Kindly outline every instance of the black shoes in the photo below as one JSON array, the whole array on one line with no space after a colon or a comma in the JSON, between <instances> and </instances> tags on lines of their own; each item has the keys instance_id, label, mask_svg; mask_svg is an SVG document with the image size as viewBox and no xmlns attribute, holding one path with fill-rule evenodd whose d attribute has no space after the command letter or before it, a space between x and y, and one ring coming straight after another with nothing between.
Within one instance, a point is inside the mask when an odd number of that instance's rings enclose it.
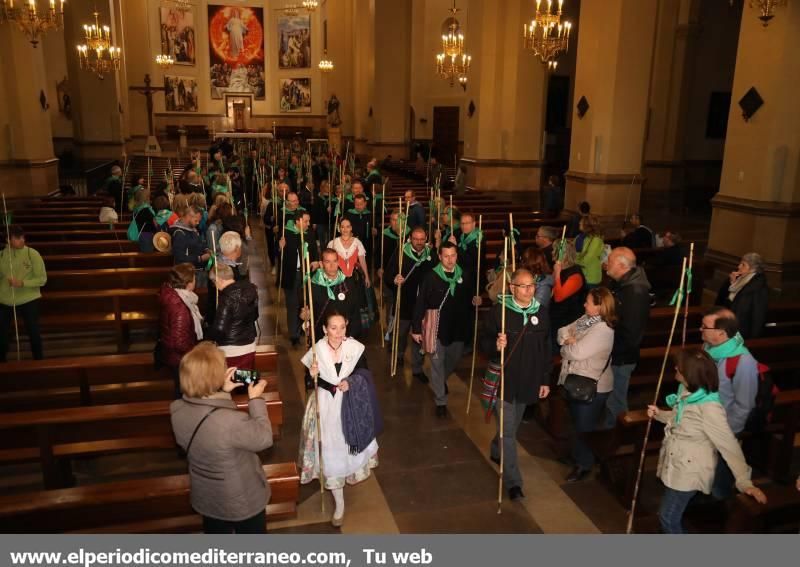
<instances>
[{"instance_id":1,"label":"black shoes","mask_svg":"<svg viewBox=\"0 0 800 567\"><path fill-rule=\"evenodd\" d=\"M291 338L291 343L292 347L296 348L299 344L300 343L300 339L298 338Z\"/></svg>"},{"instance_id":2,"label":"black shoes","mask_svg":"<svg viewBox=\"0 0 800 567\"><path fill-rule=\"evenodd\" d=\"M500 459L501 458L490 455L490 460L498 466L500 466Z\"/></svg>"},{"instance_id":3,"label":"black shoes","mask_svg":"<svg viewBox=\"0 0 800 567\"><path fill-rule=\"evenodd\" d=\"M424 372L418 372L420 373L415 373L414 372L413 377L419 381L424 384L428 384L429 380L427 376L426 376Z\"/></svg>"},{"instance_id":4,"label":"black shoes","mask_svg":"<svg viewBox=\"0 0 800 567\"><path fill-rule=\"evenodd\" d=\"M439 418L443 418L447 417L447 407L445 406L436 406L436 416Z\"/></svg>"},{"instance_id":5,"label":"black shoes","mask_svg":"<svg viewBox=\"0 0 800 567\"><path fill-rule=\"evenodd\" d=\"M509 498L512 502L522 500L525 496L520 486L513 486L508 491Z\"/></svg>"},{"instance_id":6,"label":"black shoes","mask_svg":"<svg viewBox=\"0 0 800 567\"><path fill-rule=\"evenodd\" d=\"M587 478L590 474L592 470L585 470L577 466L576 465L573 469L565 479L567 483L572 483L579 482Z\"/></svg>"}]
</instances>

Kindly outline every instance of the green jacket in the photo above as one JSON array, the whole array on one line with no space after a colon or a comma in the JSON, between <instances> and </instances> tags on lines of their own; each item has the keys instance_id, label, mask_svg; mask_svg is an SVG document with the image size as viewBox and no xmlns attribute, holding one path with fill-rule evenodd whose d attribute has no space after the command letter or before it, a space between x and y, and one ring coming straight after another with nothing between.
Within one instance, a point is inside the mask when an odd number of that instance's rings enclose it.
<instances>
[{"instance_id":1,"label":"green jacket","mask_svg":"<svg viewBox=\"0 0 800 567\"><path fill-rule=\"evenodd\" d=\"M19 250L8 247L0 252L0 304L10 306L28 303L41 297L40 288L46 284L47 277L44 263L38 251L26 246ZM12 289L8 281L12 271L15 278L23 280L23 287L13 288L13 301L12 297ZM9 264L9 257L11 261L11 271Z\"/></svg>"},{"instance_id":2,"label":"green jacket","mask_svg":"<svg viewBox=\"0 0 800 567\"><path fill-rule=\"evenodd\" d=\"M585 239L583 245L582 251L576 255L576 263L581 267L587 283L595 285L601 283L602 279L602 257L604 249L604 243L603 239L597 236L592 236Z\"/></svg>"}]
</instances>

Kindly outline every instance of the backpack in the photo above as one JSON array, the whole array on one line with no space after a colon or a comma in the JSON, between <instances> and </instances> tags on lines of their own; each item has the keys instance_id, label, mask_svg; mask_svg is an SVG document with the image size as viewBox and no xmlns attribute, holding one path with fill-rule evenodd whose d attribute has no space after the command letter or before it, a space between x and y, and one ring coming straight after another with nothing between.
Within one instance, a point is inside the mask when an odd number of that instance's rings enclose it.
<instances>
[{"instance_id":1,"label":"backpack","mask_svg":"<svg viewBox=\"0 0 800 567\"><path fill-rule=\"evenodd\" d=\"M744 431L755 433L763 432L767 424L771 421L772 413L775 403L775 399L779 391L772 379L769 367L757 361L758 380L758 384L754 408L750 412L745 425ZM741 355L727 358L725 362L725 372L727 377L732 381L736 372Z\"/></svg>"},{"instance_id":2,"label":"backpack","mask_svg":"<svg viewBox=\"0 0 800 567\"><path fill-rule=\"evenodd\" d=\"M145 209L147 209L153 212L152 208L149 205L134 212L132 220L127 230L127 236L128 240L135 242L139 240L140 232L141 232L138 225L136 221L136 217L138 213Z\"/></svg>"}]
</instances>

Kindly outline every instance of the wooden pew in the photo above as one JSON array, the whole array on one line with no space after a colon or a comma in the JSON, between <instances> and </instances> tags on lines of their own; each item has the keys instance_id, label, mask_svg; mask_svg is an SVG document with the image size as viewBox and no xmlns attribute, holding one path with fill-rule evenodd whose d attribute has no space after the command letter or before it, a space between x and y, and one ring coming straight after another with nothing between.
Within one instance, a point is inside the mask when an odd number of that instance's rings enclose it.
<instances>
[{"instance_id":1,"label":"wooden pew","mask_svg":"<svg viewBox=\"0 0 800 567\"><path fill-rule=\"evenodd\" d=\"M93 241L98 240L107 241L127 241L127 229L113 229L105 228L98 223L96 229L74 230L30 230L26 229L25 234L26 241L32 247L38 249L37 243L44 243L65 241L69 242L80 241ZM115 249L113 247L109 247L106 251ZM4 236L0 242L4 242Z\"/></svg>"},{"instance_id":2,"label":"wooden pew","mask_svg":"<svg viewBox=\"0 0 800 567\"><path fill-rule=\"evenodd\" d=\"M161 253L123 252L94 254L72 254L43 256L43 260L48 271L49 278L54 270L83 270L125 268L147 268L164 267L171 268L175 261L171 254Z\"/></svg>"},{"instance_id":3,"label":"wooden pew","mask_svg":"<svg viewBox=\"0 0 800 567\"><path fill-rule=\"evenodd\" d=\"M117 482L0 497L0 524L7 533L188 533L202 531L202 518L193 511L190 502L190 480L187 474ZM293 517L296 513L296 504L299 498L299 474L295 463L264 464L264 469L271 491L271 500L267 507L267 521L275 521Z\"/></svg>"},{"instance_id":4,"label":"wooden pew","mask_svg":"<svg viewBox=\"0 0 800 567\"><path fill-rule=\"evenodd\" d=\"M170 420L170 400L155 401L0 414L0 464L36 461L40 463L45 489L61 488L72 483L70 458L88 457L123 452L162 449L172 449L176 447ZM264 393L265 403L275 438L279 438L283 417L282 402L276 392ZM246 394L234 397L238 408L247 412L248 402Z\"/></svg>"},{"instance_id":5,"label":"wooden pew","mask_svg":"<svg viewBox=\"0 0 800 567\"><path fill-rule=\"evenodd\" d=\"M90 254L135 252L139 252L139 247L137 242L128 241L126 235L118 240L114 239L112 234L108 234L109 240L60 241L41 241L29 244L30 246L38 251L42 256L72 254Z\"/></svg>"},{"instance_id":6,"label":"wooden pew","mask_svg":"<svg viewBox=\"0 0 800 567\"><path fill-rule=\"evenodd\" d=\"M137 288L158 288L166 281L171 270L171 267L119 268L83 270L48 270L45 292L56 291L89 290L124 289Z\"/></svg>"},{"instance_id":7,"label":"wooden pew","mask_svg":"<svg viewBox=\"0 0 800 567\"><path fill-rule=\"evenodd\" d=\"M108 226L107 223L99 223L99 210L95 213L74 213L66 212L62 214L58 214L48 210L43 211L27 210L14 214L13 221L27 228L35 229L37 226L42 224L47 225L53 223L89 223L99 226ZM120 224L125 225L130 223L131 216L124 213L120 219Z\"/></svg>"},{"instance_id":8,"label":"wooden pew","mask_svg":"<svg viewBox=\"0 0 800 567\"><path fill-rule=\"evenodd\" d=\"M0 365L0 412L14 412L46 409L171 399L175 392L172 374L167 368L154 369L152 353L136 353L135 354L92 356L13 362ZM256 369L265 374L268 380L267 392L277 392L277 353L271 345L260 345L256 355Z\"/></svg>"},{"instance_id":9,"label":"wooden pew","mask_svg":"<svg viewBox=\"0 0 800 567\"><path fill-rule=\"evenodd\" d=\"M797 534L800 523L800 494L794 485L767 484L759 486L767 497L767 504L763 505L758 503L752 498L743 494L739 494L734 498L730 508L725 528L725 533L733 534L740 533L788 533Z\"/></svg>"}]
</instances>

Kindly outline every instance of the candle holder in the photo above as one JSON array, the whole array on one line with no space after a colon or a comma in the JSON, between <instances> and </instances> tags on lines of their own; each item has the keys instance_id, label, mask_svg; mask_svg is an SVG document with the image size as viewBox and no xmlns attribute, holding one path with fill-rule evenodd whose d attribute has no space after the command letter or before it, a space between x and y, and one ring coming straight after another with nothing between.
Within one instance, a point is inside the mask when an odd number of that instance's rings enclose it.
<instances>
[{"instance_id":1,"label":"candle holder","mask_svg":"<svg viewBox=\"0 0 800 567\"><path fill-rule=\"evenodd\" d=\"M119 70L121 62L121 48L114 46L111 40L110 27L106 25L101 27L99 23L99 14L95 10L94 15L95 24L84 25L85 43L77 46L80 68L95 73L101 81L106 75Z\"/></svg>"},{"instance_id":2,"label":"candle holder","mask_svg":"<svg viewBox=\"0 0 800 567\"><path fill-rule=\"evenodd\" d=\"M26 35L33 46L37 47L41 36L48 31L63 29L64 22L63 17L65 0L49 0L44 10L38 7L38 3L46 3L35 0L0 0L0 23L5 22L12 24L20 31Z\"/></svg>"},{"instance_id":3,"label":"candle holder","mask_svg":"<svg viewBox=\"0 0 800 567\"><path fill-rule=\"evenodd\" d=\"M568 21L562 22L563 6L563 0L558 0L558 5L551 0L547 0L546 9L541 6L543 0L537 0L535 17L530 24L523 24L523 46L534 53L547 66L548 70L555 70L557 66L556 58L563 52L567 52L569 47L569 40L572 24Z\"/></svg>"}]
</instances>

